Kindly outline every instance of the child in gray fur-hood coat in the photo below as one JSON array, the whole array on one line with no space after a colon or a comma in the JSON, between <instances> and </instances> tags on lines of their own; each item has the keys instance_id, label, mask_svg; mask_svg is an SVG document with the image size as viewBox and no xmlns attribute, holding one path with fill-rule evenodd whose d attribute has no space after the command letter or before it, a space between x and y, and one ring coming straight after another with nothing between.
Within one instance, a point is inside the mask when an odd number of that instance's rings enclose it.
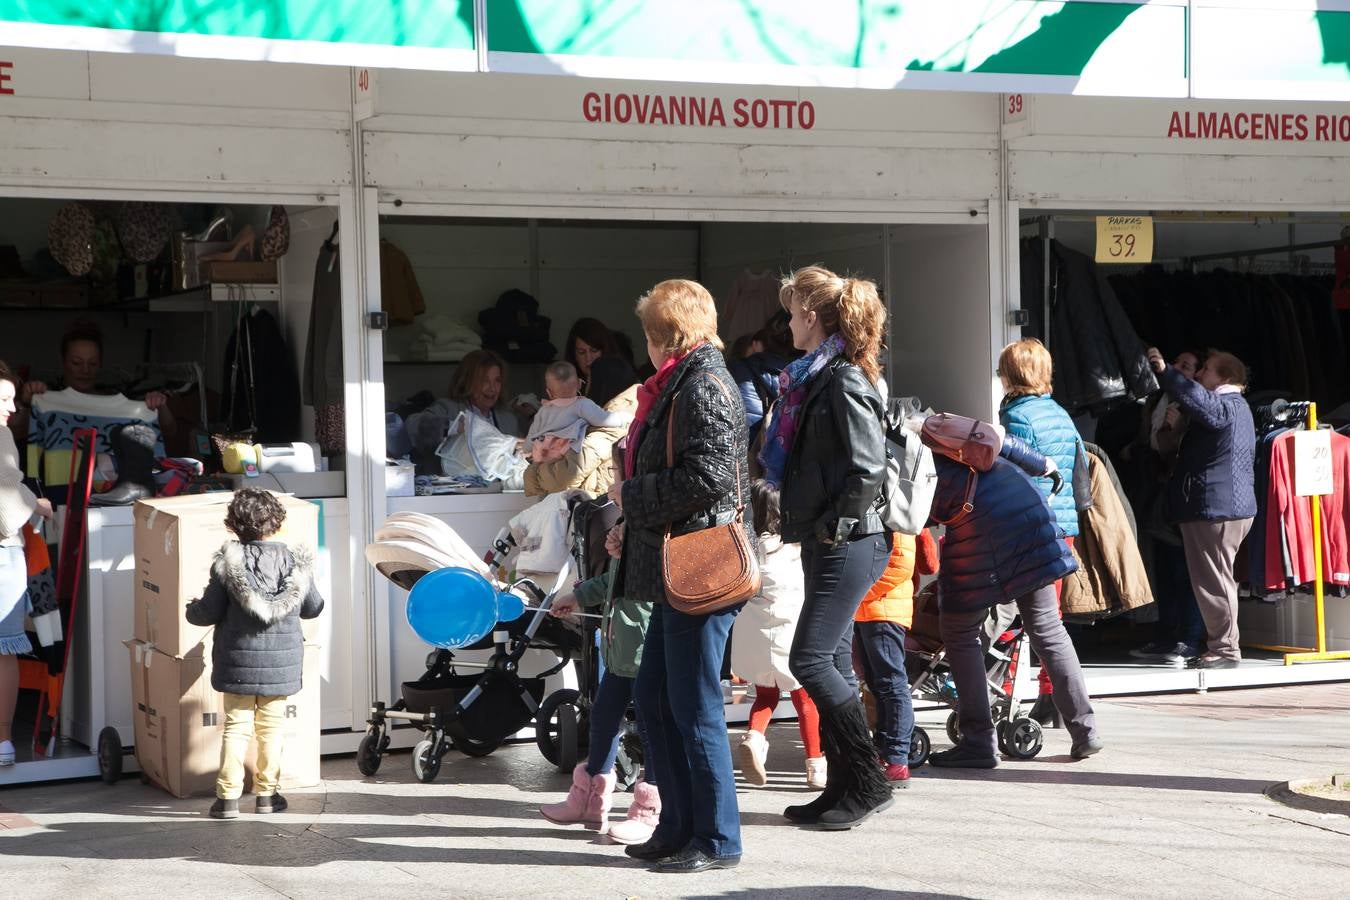
<instances>
[{"instance_id":1,"label":"child in gray fur-hood coat","mask_svg":"<svg viewBox=\"0 0 1350 900\"><path fill-rule=\"evenodd\" d=\"M300 692L304 642L299 619L317 618L325 604L313 583L313 554L304 547L288 548L284 543L268 541L228 542L214 556L210 580L201 598L187 607L186 620L197 626L214 626L211 685L218 692L262 696L289 696Z\"/></svg>"}]
</instances>

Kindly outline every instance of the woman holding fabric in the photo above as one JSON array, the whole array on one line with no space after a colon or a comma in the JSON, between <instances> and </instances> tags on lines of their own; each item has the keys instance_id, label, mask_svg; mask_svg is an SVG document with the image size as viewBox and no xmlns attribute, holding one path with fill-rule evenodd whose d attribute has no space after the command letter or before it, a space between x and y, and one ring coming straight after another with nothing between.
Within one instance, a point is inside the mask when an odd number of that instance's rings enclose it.
<instances>
[{"instance_id":1,"label":"woman holding fabric","mask_svg":"<svg viewBox=\"0 0 1350 900\"><path fill-rule=\"evenodd\" d=\"M510 436L523 436L520 424L515 414L501 404L506 376L506 362L496 353L486 348L467 354L456 369L448 390L448 396L437 400L424 410L407 417L406 430L413 449L414 461L419 463L419 471L426 467L439 472L439 466L434 464L436 451L446 436L448 428L460 412L467 411L491 423L498 431Z\"/></svg>"},{"instance_id":2,"label":"woman holding fabric","mask_svg":"<svg viewBox=\"0 0 1350 900\"><path fill-rule=\"evenodd\" d=\"M623 481L610 487L609 496L621 506L625 525L621 581L625 598L655 604L634 689L655 771L661 779L662 805L659 824L649 841L625 849L632 858L655 861L663 872L693 872L738 865L742 849L733 765L727 737L719 675L731 625L742 603L704 615L686 615L667 603L662 548L664 538L728 524L738 515L738 487L748 497L745 463L748 450L744 410L722 357L713 298L701 284L686 280L659 282L636 306L656 373L639 388L637 412L628 439Z\"/></svg>"},{"instance_id":3,"label":"woman holding fabric","mask_svg":"<svg viewBox=\"0 0 1350 900\"><path fill-rule=\"evenodd\" d=\"M781 487L781 529L784 542L800 542L806 592L789 659L791 671L817 706L828 773L824 792L813 802L786 808L784 816L798 823L816 823L827 829L848 829L892 803L891 788L879 767L851 664L854 617L861 601L885 570L892 547L879 511L886 468L881 399L874 386L880 378L879 358L886 314L873 281L842 277L813 265L795 272L783 282L779 300L789 313L794 346L807 355L789 364L780 375L780 396L760 455L765 480Z\"/></svg>"}]
</instances>

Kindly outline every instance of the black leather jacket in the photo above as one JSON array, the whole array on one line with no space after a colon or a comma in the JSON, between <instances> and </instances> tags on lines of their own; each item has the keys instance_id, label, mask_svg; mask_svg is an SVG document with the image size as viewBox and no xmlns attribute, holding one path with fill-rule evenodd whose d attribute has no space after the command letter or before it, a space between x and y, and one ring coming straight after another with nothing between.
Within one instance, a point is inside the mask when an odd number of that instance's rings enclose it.
<instances>
[{"instance_id":1,"label":"black leather jacket","mask_svg":"<svg viewBox=\"0 0 1350 900\"><path fill-rule=\"evenodd\" d=\"M626 529L619 581L626 599L666 603L661 556L662 540L667 529L677 535L731 522L737 511L736 478L739 470L747 534L754 544L748 509L749 495L747 433L744 406L719 350L707 343L691 352L675 369L669 383L650 410L638 448L634 475L622 484L622 506ZM673 450L675 463L671 468L666 462L666 440L672 401L675 405Z\"/></svg>"},{"instance_id":2,"label":"black leather jacket","mask_svg":"<svg viewBox=\"0 0 1350 900\"><path fill-rule=\"evenodd\" d=\"M780 499L782 537L785 542L817 541L829 544L884 531L879 510L886 469L881 399L860 368L838 357L809 383L784 475Z\"/></svg>"}]
</instances>

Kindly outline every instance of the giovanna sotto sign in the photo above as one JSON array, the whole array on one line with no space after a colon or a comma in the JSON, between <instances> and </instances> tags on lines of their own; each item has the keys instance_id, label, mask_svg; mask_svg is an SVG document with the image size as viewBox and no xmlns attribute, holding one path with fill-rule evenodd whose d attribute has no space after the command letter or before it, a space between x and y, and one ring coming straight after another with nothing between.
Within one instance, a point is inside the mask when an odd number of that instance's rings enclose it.
<instances>
[{"instance_id":1,"label":"giovanna sotto sign","mask_svg":"<svg viewBox=\"0 0 1350 900\"><path fill-rule=\"evenodd\" d=\"M811 130L815 125L816 111L812 101L755 97L736 97L725 102L719 97L649 93L615 93L590 91L581 97L581 113L586 122L597 123L686 126L713 128L790 129Z\"/></svg>"}]
</instances>

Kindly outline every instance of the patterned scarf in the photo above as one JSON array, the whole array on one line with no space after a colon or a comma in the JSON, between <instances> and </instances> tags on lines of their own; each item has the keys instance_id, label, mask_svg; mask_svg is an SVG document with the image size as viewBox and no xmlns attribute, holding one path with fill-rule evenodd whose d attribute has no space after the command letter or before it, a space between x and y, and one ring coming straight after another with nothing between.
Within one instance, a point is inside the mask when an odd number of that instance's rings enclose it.
<instances>
[{"instance_id":1,"label":"patterned scarf","mask_svg":"<svg viewBox=\"0 0 1350 900\"><path fill-rule=\"evenodd\" d=\"M790 363L779 375L780 395L759 458L764 470L764 479L780 488L787 460L795 440L801 408L805 398L807 384L835 358L843 352L845 346L842 334L836 332L808 355Z\"/></svg>"},{"instance_id":2,"label":"patterned scarf","mask_svg":"<svg viewBox=\"0 0 1350 900\"><path fill-rule=\"evenodd\" d=\"M668 384L676 368L696 347L682 355L669 357L657 372L643 383L638 389L638 405L626 439L626 445L624 461L624 480L632 478L635 471L637 450L646 427L647 416Z\"/></svg>"}]
</instances>

